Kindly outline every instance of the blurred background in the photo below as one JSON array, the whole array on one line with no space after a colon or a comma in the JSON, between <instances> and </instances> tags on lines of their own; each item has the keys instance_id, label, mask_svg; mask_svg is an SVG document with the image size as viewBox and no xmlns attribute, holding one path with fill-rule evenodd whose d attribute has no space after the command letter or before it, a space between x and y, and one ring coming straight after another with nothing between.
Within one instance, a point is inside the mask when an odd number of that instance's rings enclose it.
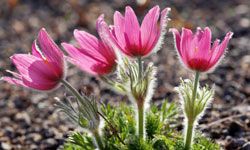
<instances>
[{"instance_id":1,"label":"blurred background","mask_svg":"<svg viewBox=\"0 0 250 150\"><path fill-rule=\"evenodd\" d=\"M73 29L79 29L84 30L96 35L95 22L98 16L103 13L107 22L112 23L113 14L115 10L121 11L123 14L126 5L132 6L141 21L147 11L155 5L159 5L162 9L166 7L171 7L171 21L168 25L168 28L173 27L187 27L194 30L198 26L203 27L208 26L212 29L213 35L213 39L218 38L222 40L228 31L234 31L234 36L230 42L226 56L214 72L207 74L203 74L201 77L202 84L215 84L216 90L216 96L205 116L200 122L199 128L209 137L222 145L223 149L234 150L239 149L250 150L250 127L250 9L250 0L157 0L83 0L0 0L0 76L9 75L5 70L15 70L14 65L10 62L9 57L15 53L29 53L31 50L31 44L36 37L38 32L41 27L45 27L49 33L58 45L62 42L69 42L73 41ZM62 87L53 92L47 93L43 93L13 86L1 81L0 86L0 149L57 149L63 144L69 133L76 128L66 120L64 114L57 112L54 105L55 103L54 96L63 97L65 93ZM180 77L187 78L192 77L192 72L186 71L178 60L174 46L172 34L167 33L163 47L158 53L146 59L146 61L153 61L158 67L158 84L152 102L157 103L166 98L170 101L179 101L174 89L179 83ZM70 83L87 94L93 95L107 103L118 105L122 101L127 101L127 98L118 95L106 87L96 78L80 71L76 68L69 64L67 77ZM182 130L181 121L178 130Z\"/></svg>"}]
</instances>

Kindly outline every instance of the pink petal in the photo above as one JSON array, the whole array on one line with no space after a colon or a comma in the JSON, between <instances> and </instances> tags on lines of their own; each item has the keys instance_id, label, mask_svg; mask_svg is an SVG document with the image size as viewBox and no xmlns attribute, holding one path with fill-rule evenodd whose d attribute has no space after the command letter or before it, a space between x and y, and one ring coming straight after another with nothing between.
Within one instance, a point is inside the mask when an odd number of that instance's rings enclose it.
<instances>
[{"instance_id":1,"label":"pink petal","mask_svg":"<svg viewBox=\"0 0 250 150\"><path fill-rule=\"evenodd\" d=\"M105 56L107 61L113 60L112 61L116 59L115 50L116 48L120 49L120 48L112 33L110 32L112 32L109 28L104 20L104 15L100 15L102 16L98 17L96 24L97 31L101 39L101 41L100 48L104 50L101 50L106 53Z\"/></svg>"},{"instance_id":2,"label":"pink petal","mask_svg":"<svg viewBox=\"0 0 250 150\"><path fill-rule=\"evenodd\" d=\"M178 30L174 28L171 28L169 31L173 33L173 35L175 43L176 48L180 56L182 57L181 49L180 48L181 36Z\"/></svg>"},{"instance_id":3,"label":"pink petal","mask_svg":"<svg viewBox=\"0 0 250 150\"><path fill-rule=\"evenodd\" d=\"M233 32L228 32L225 37L221 44L214 49L213 51L213 55L210 61L211 65L210 63L210 67L214 66L217 62L218 63L219 60L224 53L228 44L229 40L232 38L233 34Z\"/></svg>"},{"instance_id":4,"label":"pink petal","mask_svg":"<svg viewBox=\"0 0 250 150\"><path fill-rule=\"evenodd\" d=\"M58 76L57 72L51 68L50 64L46 64L44 61L44 60L38 58L32 55L22 54L14 54L11 59L17 68L21 76L30 82L36 82L41 84L46 83L50 84L49 83L53 82L53 84L59 80L60 79Z\"/></svg>"},{"instance_id":5,"label":"pink petal","mask_svg":"<svg viewBox=\"0 0 250 150\"><path fill-rule=\"evenodd\" d=\"M46 59L44 56L43 57L40 49L39 49L36 43L36 40L35 40L32 45L32 55L36 56L37 57L42 59Z\"/></svg>"},{"instance_id":6,"label":"pink petal","mask_svg":"<svg viewBox=\"0 0 250 150\"><path fill-rule=\"evenodd\" d=\"M155 6L150 10L149 11L144 18L142 22L141 29L140 27L141 40L142 48L146 50L151 48L154 43L156 38L159 38L158 34L160 29L158 25L158 21L160 12L160 10L159 6Z\"/></svg>"},{"instance_id":7,"label":"pink petal","mask_svg":"<svg viewBox=\"0 0 250 150\"><path fill-rule=\"evenodd\" d=\"M182 56L182 60L185 64L189 64L187 63L190 58L190 54L189 54L191 50L191 46L193 37L193 34L191 30L183 28L182 30L181 41L180 47Z\"/></svg>"},{"instance_id":8,"label":"pink petal","mask_svg":"<svg viewBox=\"0 0 250 150\"><path fill-rule=\"evenodd\" d=\"M78 42L81 48L79 50L83 53L90 56L94 59L98 60L99 61L106 61L106 59L110 56L108 55L101 48L102 44L101 43L96 37L84 31L75 30L74 33L75 38Z\"/></svg>"},{"instance_id":9,"label":"pink petal","mask_svg":"<svg viewBox=\"0 0 250 150\"><path fill-rule=\"evenodd\" d=\"M139 40L140 33L140 28L139 23L135 14L132 8L128 6L127 5L125 12L125 39L129 49L131 50L129 51L133 51L133 53L140 53L138 49L136 48L134 50L134 47L140 46L140 38ZM136 51L138 52L134 52L134 51L138 50Z\"/></svg>"},{"instance_id":10,"label":"pink petal","mask_svg":"<svg viewBox=\"0 0 250 150\"><path fill-rule=\"evenodd\" d=\"M38 38L39 45L41 48L42 53L48 61L53 62L57 65L54 66L58 68L57 70L63 70L64 66L63 59L63 54L61 50L59 48L54 42L48 34L44 28L42 28L39 33Z\"/></svg>"},{"instance_id":11,"label":"pink petal","mask_svg":"<svg viewBox=\"0 0 250 150\"><path fill-rule=\"evenodd\" d=\"M95 75L98 73L94 71L93 70L93 66L99 62L98 60L93 59L93 58L88 56L83 53L80 52L82 51L70 44L64 43L62 43L62 44L62 45L69 55L71 57L67 57L67 60L73 64L77 66L84 71L85 71L91 74Z\"/></svg>"},{"instance_id":12,"label":"pink petal","mask_svg":"<svg viewBox=\"0 0 250 150\"><path fill-rule=\"evenodd\" d=\"M216 39L213 44L213 45L211 49L212 52L217 48L220 42L220 40L218 39Z\"/></svg>"},{"instance_id":13,"label":"pink petal","mask_svg":"<svg viewBox=\"0 0 250 150\"><path fill-rule=\"evenodd\" d=\"M45 64L45 62L41 59L37 57L32 55L21 54L16 54L11 58L13 62L16 66L20 74L19 74L9 71L15 78L7 77L5 77L2 79L12 84L33 88L39 90L50 90L56 87L59 83L60 77L59 79L51 69L49 65Z\"/></svg>"},{"instance_id":14,"label":"pink petal","mask_svg":"<svg viewBox=\"0 0 250 150\"><path fill-rule=\"evenodd\" d=\"M209 51L211 48L211 40L212 36L211 33L212 35L210 28L206 27L204 30L204 33L199 42L199 43L198 47L202 50L200 51Z\"/></svg>"},{"instance_id":15,"label":"pink petal","mask_svg":"<svg viewBox=\"0 0 250 150\"><path fill-rule=\"evenodd\" d=\"M151 49L153 50L151 51L157 52L160 48L163 42L165 34L166 34L166 28L169 18L168 19L168 14L171 9L169 8L164 8L166 9L162 10L161 14L160 23L160 30L158 30L158 37L156 38L154 43Z\"/></svg>"},{"instance_id":16,"label":"pink petal","mask_svg":"<svg viewBox=\"0 0 250 150\"><path fill-rule=\"evenodd\" d=\"M123 16L122 16L120 12L116 11L114 14L114 26L115 38L116 38L119 45L122 49L125 49L126 43L125 36L124 38L125 30L125 22L124 24L125 20Z\"/></svg>"},{"instance_id":17,"label":"pink petal","mask_svg":"<svg viewBox=\"0 0 250 150\"><path fill-rule=\"evenodd\" d=\"M52 90L56 88L57 88L60 83L61 82L35 82L29 81L24 78L23 79L23 83L25 86L26 87L27 87L39 90L46 91Z\"/></svg>"},{"instance_id":18,"label":"pink petal","mask_svg":"<svg viewBox=\"0 0 250 150\"><path fill-rule=\"evenodd\" d=\"M39 90L45 90L45 91L54 89L54 87L55 89L57 85L51 85L44 83L39 83L39 84L32 82L30 82L26 80L24 80L24 83L22 80L14 78L8 77L2 77L0 80L2 80L14 85L26 87L24 88L31 88Z\"/></svg>"},{"instance_id":19,"label":"pink petal","mask_svg":"<svg viewBox=\"0 0 250 150\"><path fill-rule=\"evenodd\" d=\"M211 30L207 27L206 27L202 36L203 37L197 37L200 38L198 45L197 44L198 49L196 53L198 54L196 54L199 59L204 59L208 61L210 59L210 55L211 57L209 50L210 52L211 46L211 37L212 39ZM200 35L195 35L198 36Z\"/></svg>"},{"instance_id":20,"label":"pink petal","mask_svg":"<svg viewBox=\"0 0 250 150\"><path fill-rule=\"evenodd\" d=\"M22 81L22 80L10 77L2 77L0 80L2 80L14 85L27 87Z\"/></svg>"},{"instance_id":21,"label":"pink petal","mask_svg":"<svg viewBox=\"0 0 250 150\"><path fill-rule=\"evenodd\" d=\"M78 59L74 59L71 57L66 57L66 60L70 62L72 64L73 64L82 70L88 73L93 75L97 75L97 72L96 72L91 69L91 65L92 66L94 65L94 63L89 64L91 63L85 59L86 60L79 61ZM85 62L87 63L82 63Z\"/></svg>"},{"instance_id":22,"label":"pink petal","mask_svg":"<svg viewBox=\"0 0 250 150\"><path fill-rule=\"evenodd\" d=\"M11 73L9 74L13 74L11 75L18 79L21 79L23 77L21 75L15 72L9 71L11 70L6 70L6 72Z\"/></svg>"},{"instance_id":23,"label":"pink petal","mask_svg":"<svg viewBox=\"0 0 250 150\"><path fill-rule=\"evenodd\" d=\"M197 27L197 30L194 37L195 38L197 39L197 42L199 42L203 36L203 32L204 33L202 29L199 27Z\"/></svg>"}]
</instances>

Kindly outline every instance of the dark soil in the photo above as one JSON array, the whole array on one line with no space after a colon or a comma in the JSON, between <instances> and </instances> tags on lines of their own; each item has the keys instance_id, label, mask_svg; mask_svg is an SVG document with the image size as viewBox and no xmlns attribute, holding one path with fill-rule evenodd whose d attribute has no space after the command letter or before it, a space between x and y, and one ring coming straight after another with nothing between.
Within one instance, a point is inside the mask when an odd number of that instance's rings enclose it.
<instances>
[{"instance_id":1,"label":"dark soil","mask_svg":"<svg viewBox=\"0 0 250 150\"><path fill-rule=\"evenodd\" d=\"M209 84L211 87L214 82L216 89L216 96L211 106L200 123L199 129L220 144L224 149L231 150L250 150L250 43L250 0L236 0L224 1L212 0L208 1L204 0L191 0L152 1L144 6L138 6L134 1L110 0L105 1L101 0L35 0L6 0L0 2L0 76L9 75L5 70L15 70L15 68L8 58L15 53L29 53L31 49L31 44L41 27L45 27L56 42L60 45L60 42L73 40L73 29L82 29L94 34L96 34L95 27L95 21L100 14L104 13L108 22L112 23L112 15L115 10L123 11L126 5L130 5L137 10L135 11L141 18L147 10L157 4L162 8L167 6L172 8L171 18L172 20L168 27L180 27L185 26L193 29L199 26L203 27L208 26L212 28L213 34L213 38L219 37L221 40L227 31L233 31L234 35L229 45L229 49L224 59L214 72L207 74L203 74L201 78L202 84ZM65 120L64 114L57 112L54 105L55 103L54 97L57 96L61 98L65 95L62 87L53 92L45 93L13 86L1 81L0 90L0 149L57 149L63 144L68 135L76 127ZM163 47L157 54L150 57L147 61L152 60L158 67L158 85L153 100L154 102L158 102L167 97L171 101L179 101L174 89L180 81L180 77L185 78L192 77L192 72L187 71L178 60L174 47L172 35L168 32ZM102 95L102 100L111 103L116 103L122 101L126 101L126 97L121 97L105 87L97 78L88 75L69 65L67 75L69 80L73 85L86 93L90 93L94 95L99 99Z\"/></svg>"}]
</instances>

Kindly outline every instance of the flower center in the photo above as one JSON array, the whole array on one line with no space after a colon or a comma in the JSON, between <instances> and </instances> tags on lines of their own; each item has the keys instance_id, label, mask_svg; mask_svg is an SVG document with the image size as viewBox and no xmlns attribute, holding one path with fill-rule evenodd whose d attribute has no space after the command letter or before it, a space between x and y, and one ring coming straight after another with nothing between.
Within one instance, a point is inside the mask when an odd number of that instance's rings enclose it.
<instances>
[{"instance_id":1,"label":"flower center","mask_svg":"<svg viewBox=\"0 0 250 150\"><path fill-rule=\"evenodd\" d=\"M195 53L199 52L197 51L199 50L197 46L194 48Z\"/></svg>"}]
</instances>

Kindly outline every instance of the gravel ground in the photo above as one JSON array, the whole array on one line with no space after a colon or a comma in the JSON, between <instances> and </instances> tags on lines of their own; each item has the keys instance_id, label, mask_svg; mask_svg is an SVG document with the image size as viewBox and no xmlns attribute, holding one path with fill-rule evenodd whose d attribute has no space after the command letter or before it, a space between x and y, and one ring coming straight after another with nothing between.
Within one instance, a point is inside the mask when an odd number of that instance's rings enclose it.
<instances>
[{"instance_id":1,"label":"gravel ground","mask_svg":"<svg viewBox=\"0 0 250 150\"><path fill-rule=\"evenodd\" d=\"M10 63L8 57L15 53L26 53L30 52L32 42L37 35L38 31L41 27L45 27L58 44L63 41L72 41L72 33L75 28L86 30L96 35L95 26L95 20L102 13L104 13L108 22L112 23L112 15L116 9L122 11L126 5L131 5L139 16L143 16L147 10L156 4L159 4L161 8L168 6L172 8L171 18L172 20L168 27L180 27L184 26L192 28L208 26L212 28L213 36L222 39L226 32L231 31L235 33L230 43L228 52L222 62L213 73L203 74L201 78L202 84L207 83L211 85L215 82L216 92L215 99L205 116L200 122L199 128L207 135L222 145L223 148L229 150L250 150L250 43L250 0L237 0L223 1L211 0L209 1L191 0L152 1L144 6L137 6L133 1L111 0L104 1L98 0L55 0L51 1L47 0L6 0L0 2L0 76L9 75L3 70L7 69L14 70L14 65ZM55 102L54 97L57 96L62 98L65 93L62 87L53 92L43 93L9 85L1 81L0 90L0 149L58 149L63 143L67 136L75 127L65 120L64 115L57 112L54 106ZM163 48L159 53L148 58L147 61L154 61L158 68L158 85L153 99L154 103L166 98L172 101L178 101L178 97L173 88L178 85L181 77L185 78L192 77L192 73L185 70L181 65L177 58L174 48L172 35L168 33ZM102 99L110 103L116 103L122 101L126 101L126 97L121 97L108 89L94 77L88 75L69 65L68 68L68 79L74 86L87 93L91 93L99 98L102 94Z\"/></svg>"}]
</instances>

